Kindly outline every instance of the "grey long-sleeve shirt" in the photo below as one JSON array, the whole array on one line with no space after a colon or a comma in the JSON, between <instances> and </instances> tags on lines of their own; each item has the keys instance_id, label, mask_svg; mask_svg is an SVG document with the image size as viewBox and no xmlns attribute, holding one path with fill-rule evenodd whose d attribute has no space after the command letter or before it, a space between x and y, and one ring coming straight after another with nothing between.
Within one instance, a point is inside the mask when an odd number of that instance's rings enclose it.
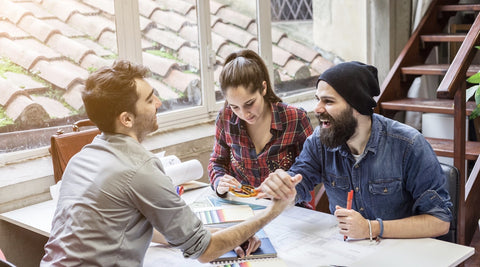
<instances>
[{"instance_id":1,"label":"grey long-sleeve shirt","mask_svg":"<svg viewBox=\"0 0 480 267\"><path fill-rule=\"evenodd\" d=\"M212 236L181 198L177 195L169 177L165 176L160 160L131 137L118 134L103 134L96 137L92 143L86 146L70 160L63 176L59 198L52 225L51 235L45 247L45 253L40 266L70 266L74 265L91 266L142 266L144 256L152 237L153 227L163 234L171 245L177 247L183 251L185 257L197 258L206 250Z\"/></svg>"}]
</instances>

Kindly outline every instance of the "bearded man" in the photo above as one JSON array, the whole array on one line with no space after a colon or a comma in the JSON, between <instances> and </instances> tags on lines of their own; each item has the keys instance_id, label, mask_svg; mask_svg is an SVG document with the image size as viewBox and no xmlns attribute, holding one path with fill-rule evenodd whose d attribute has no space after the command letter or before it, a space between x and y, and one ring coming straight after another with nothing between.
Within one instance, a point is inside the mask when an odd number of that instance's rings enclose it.
<instances>
[{"instance_id":1,"label":"bearded man","mask_svg":"<svg viewBox=\"0 0 480 267\"><path fill-rule=\"evenodd\" d=\"M263 193L272 198L281 198L292 186L291 177L299 174L304 177L296 187L297 193L296 202L310 201L310 192L318 184L323 182L329 201L329 209L337 218L340 234L354 238L373 238L377 237L396 238L436 237L447 233L452 219L450 196L445 188L446 178L434 152L421 133L409 126L373 113L376 101L372 98L380 93L376 67L358 62L347 62L336 65L324 72L317 81L317 90L315 95L318 102L314 110L319 121L319 125L305 143L302 152L288 172L278 170L267 178L261 186ZM354 193L351 210L346 209L347 195L352 189Z\"/></svg>"}]
</instances>

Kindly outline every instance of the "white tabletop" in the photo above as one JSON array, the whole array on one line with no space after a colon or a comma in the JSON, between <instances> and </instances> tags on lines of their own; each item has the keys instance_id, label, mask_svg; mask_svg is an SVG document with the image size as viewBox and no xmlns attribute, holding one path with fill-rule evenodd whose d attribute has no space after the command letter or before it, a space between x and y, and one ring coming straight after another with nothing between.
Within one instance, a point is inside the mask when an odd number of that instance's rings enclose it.
<instances>
[{"instance_id":1,"label":"white tabletop","mask_svg":"<svg viewBox=\"0 0 480 267\"><path fill-rule=\"evenodd\" d=\"M336 219L331 215L297 207L291 207L285 211L264 228L277 251L278 257L289 266L430 266L456 266L475 253L474 248L430 238L414 239L384 239L379 243L371 243L367 240L351 241L344 242L336 227ZM51 223L56 205L55 201L51 200L20 209L0 214L0 218L40 234L48 237L51 227ZM178 264L193 266L205 266L193 260L183 259L179 250L152 243L146 254L144 266L158 266L159 262L163 265L178 266ZM184 193L183 197L188 204L194 203L201 203L208 195L212 195L211 189L208 187ZM268 205L268 201L250 199L246 202L262 205ZM247 201L244 199L232 198L237 201Z\"/></svg>"}]
</instances>

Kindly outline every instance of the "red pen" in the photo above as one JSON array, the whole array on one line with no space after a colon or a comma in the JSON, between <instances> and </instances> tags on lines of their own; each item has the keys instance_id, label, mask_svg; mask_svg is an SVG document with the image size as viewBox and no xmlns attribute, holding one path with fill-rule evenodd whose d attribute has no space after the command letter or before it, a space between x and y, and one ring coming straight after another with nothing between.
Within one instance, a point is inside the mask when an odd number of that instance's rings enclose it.
<instances>
[{"instance_id":1,"label":"red pen","mask_svg":"<svg viewBox=\"0 0 480 267\"><path fill-rule=\"evenodd\" d=\"M353 190L350 190L348 194L347 201L347 207L346 207L349 211L352 207L353 193ZM346 241L347 237L348 236L344 235L344 241Z\"/></svg>"}]
</instances>

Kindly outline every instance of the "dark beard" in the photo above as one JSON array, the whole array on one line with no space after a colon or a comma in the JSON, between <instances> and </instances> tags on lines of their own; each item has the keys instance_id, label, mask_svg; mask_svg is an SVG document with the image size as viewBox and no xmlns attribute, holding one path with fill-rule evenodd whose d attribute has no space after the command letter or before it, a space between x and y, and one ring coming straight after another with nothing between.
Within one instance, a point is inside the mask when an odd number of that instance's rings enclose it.
<instances>
[{"instance_id":1,"label":"dark beard","mask_svg":"<svg viewBox=\"0 0 480 267\"><path fill-rule=\"evenodd\" d=\"M319 114L315 115L319 121L321 127L322 123L321 123L320 119L328 119L330 122L330 128L320 128L320 140L322 144L329 148L335 148L346 143L354 134L358 124L358 121L354 118L353 114L353 110L350 106L340 114L336 120L327 113Z\"/></svg>"}]
</instances>

